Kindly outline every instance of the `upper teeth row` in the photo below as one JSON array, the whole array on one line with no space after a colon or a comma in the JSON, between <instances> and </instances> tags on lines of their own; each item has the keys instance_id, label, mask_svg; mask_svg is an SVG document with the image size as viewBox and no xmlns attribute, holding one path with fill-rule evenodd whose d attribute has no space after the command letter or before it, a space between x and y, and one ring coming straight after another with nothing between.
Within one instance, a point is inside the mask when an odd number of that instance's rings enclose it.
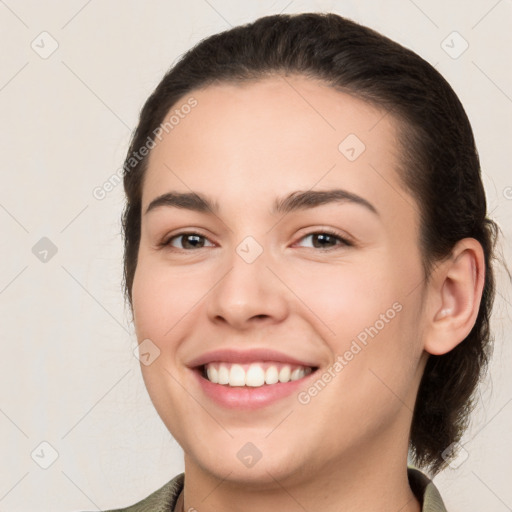
<instances>
[{"instance_id":1,"label":"upper teeth row","mask_svg":"<svg viewBox=\"0 0 512 512\"><path fill-rule=\"evenodd\" d=\"M302 378L311 372L312 368L292 366L287 364L281 365L269 365L265 364L266 369L263 368L263 363L253 363L249 365L245 368L239 364L219 363L210 363L206 365L206 371L209 382L238 387L242 386L259 387L265 384L270 385L279 382L284 383Z\"/></svg>"}]
</instances>

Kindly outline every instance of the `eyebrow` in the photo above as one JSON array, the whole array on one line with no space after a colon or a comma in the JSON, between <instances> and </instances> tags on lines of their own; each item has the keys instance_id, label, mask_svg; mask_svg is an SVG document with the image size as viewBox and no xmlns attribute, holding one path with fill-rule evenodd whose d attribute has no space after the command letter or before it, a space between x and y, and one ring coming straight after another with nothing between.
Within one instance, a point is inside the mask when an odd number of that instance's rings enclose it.
<instances>
[{"instance_id":1,"label":"eyebrow","mask_svg":"<svg viewBox=\"0 0 512 512\"><path fill-rule=\"evenodd\" d=\"M285 214L296 211L314 208L318 206L334 203L343 203L348 202L362 206L376 215L379 216L377 209L367 200L360 196L348 191L341 189L332 189L320 191L316 190L300 191L293 192L282 198L277 198L270 212L272 215L279 214ZM172 207L186 209L198 212L218 214L220 209L217 202L200 193L191 192L187 193L176 192L172 191L164 194L157 197L151 201L146 210L145 214L159 207Z\"/></svg>"}]
</instances>

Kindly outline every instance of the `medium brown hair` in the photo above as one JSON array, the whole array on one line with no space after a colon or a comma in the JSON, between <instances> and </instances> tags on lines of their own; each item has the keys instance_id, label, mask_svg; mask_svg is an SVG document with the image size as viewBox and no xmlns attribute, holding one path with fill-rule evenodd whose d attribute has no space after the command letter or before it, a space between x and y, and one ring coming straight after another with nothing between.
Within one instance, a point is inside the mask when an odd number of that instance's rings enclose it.
<instances>
[{"instance_id":1,"label":"medium brown hair","mask_svg":"<svg viewBox=\"0 0 512 512\"><path fill-rule=\"evenodd\" d=\"M456 94L446 80L427 62L415 53L371 29L334 14L305 13L296 15L271 15L208 37L184 54L166 74L144 105L124 164L124 186L127 200L122 219L124 242L124 285L125 295L132 309L132 287L140 241L142 188L148 157L134 159L140 148L155 140L159 127L172 107L192 91L216 83L233 83L278 75L297 74L314 79L375 105L395 118L400 128L401 168L399 173L405 187L417 201L420 217L420 240L426 281L436 263L449 256L456 242L467 237L475 238L482 246L485 257L485 284L476 322L466 339L445 355L430 355L420 384L411 426L410 447L414 462L436 473L450 461L449 446L459 440L467 426L476 387L488 363L491 345L489 322L495 290L492 262L498 227L487 216L486 199L481 177L479 160L469 120Z\"/></svg>"}]
</instances>

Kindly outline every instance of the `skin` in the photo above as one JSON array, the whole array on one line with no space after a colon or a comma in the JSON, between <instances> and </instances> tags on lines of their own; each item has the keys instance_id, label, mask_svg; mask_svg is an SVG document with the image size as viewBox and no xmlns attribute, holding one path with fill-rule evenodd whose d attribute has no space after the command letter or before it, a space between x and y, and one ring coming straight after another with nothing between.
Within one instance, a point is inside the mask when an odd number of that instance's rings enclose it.
<instances>
[{"instance_id":1,"label":"skin","mask_svg":"<svg viewBox=\"0 0 512 512\"><path fill-rule=\"evenodd\" d=\"M445 354L463 340L475 322L483 284L483 255L480 245L473 239L460 240L449 259L439 263L428 282L423 273L419 244L418 204L403 187L398 174L397 123L390 115L346 94L301 76L277 76L256 82L210 86L191 94L199 104L152 149L143 185L141 239L132 292L135 328L139 342L149 338L161 352L151 365L141 365L145 383L158 414L185 452L184 510L213 511L309 510L336 511L420 511L420 506L408 484L406 468L409 432L417 389L429 353ZM205 396L187 363L204 352L220 348L271 348L297 358L315 361L320 377L364 329L372 326L397 302L402 308L307 405L299 402L296 393L262 409L247 411L224 409ZM340 187L369 201L379 214L347 200L281 215L269 213L274 200L295 191L324 190ZM164 206L144 213L153 198L170 191L204 193L218 203L220 209L217 215ZM352 162L337 147L350 134L356 134L367 148ZM235 250L246 236L252 236L264 251L249 264ZM263 454L260 460L248 469L236 454L249 441ZM321 246L311 234L327 228L355 242L348 246L335 238ZM203 236L203 247L195 248L176 235L189 231ZM173 236L172 245L158 245Z\"/></svg>"}]
</instances>

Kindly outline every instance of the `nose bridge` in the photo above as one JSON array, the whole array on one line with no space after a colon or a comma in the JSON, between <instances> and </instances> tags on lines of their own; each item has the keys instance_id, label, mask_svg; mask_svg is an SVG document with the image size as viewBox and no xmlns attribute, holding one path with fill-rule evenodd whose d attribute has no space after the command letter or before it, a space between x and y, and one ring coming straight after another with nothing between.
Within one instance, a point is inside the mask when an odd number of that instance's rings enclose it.
<instances>
[{"instance_id":1,"label":"nose bridge","mask_svg":"<svg viewBox=\"0 0 512 512\"><path fill-rule=\"evenodd\" d=\"M269 257L270 252L263 247L263 240L259 241L253 236L246 236L238 245L233 248L233 252L227 256L225 262L227 270L223 272L223 276L212 291L209 301L208 314L212 320L222 318L230 324L240 327L255 318L270 317L275 320L280 319L285 315L287 309L283 286L267 267L272 265Z\"/></svg>"}]
</instances>

